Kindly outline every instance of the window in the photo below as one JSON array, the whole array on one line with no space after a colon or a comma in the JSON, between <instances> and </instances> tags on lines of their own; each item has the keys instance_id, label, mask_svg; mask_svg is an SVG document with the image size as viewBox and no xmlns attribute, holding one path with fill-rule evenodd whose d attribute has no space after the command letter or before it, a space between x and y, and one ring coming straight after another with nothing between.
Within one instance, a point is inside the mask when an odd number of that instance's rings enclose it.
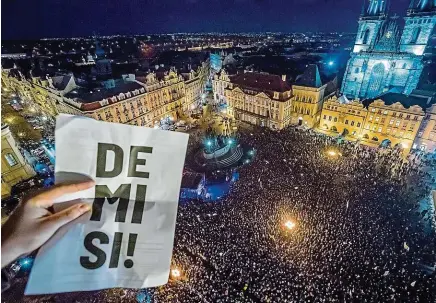
<instances>
[{"instance_id":1,"label":"window","mask_svg":"<svg viewBox=\"0 0 436 303\"><path fill-rule=\"evenodd\" d=\"M411 39L409 43L411 44L415 44L417 41L421 32L421 28L420 27L416 27L416 29L415 27L412 33L411 38Z\"/></svg>"},{"instance_id":2,"label":"window","mask_svg":"<svg viewBox=\"0 0 436 303\"><path fill-rule=\"evenodd\" d=\"M388 115L386 114L389 112L385 111L383 113L384 115Z\"/></svg>"},{"instance_id":3,"label":"window","mask_svg":"<svg viewBox=\"0 0 436 303\"><path fill-rule=\"evenodd\" d=\"M409 114L408 116L407 114L406 119L409 120L411 116Z\"/></svg>"},{"instance_id":4,"label":"window","mask_svg":"<svg viewBox=\"0 0 436 303\"><path fill-rule=\"evenodd\" d=\"M394 121L394 119L392 119L389 121L389 125L392 125Z\"/></svg>"},{"instance_id":5,"label":"window","mask_svg":"<svg viewBox=\"0 0 436 303\"><path fill-rule=\"evenodd\" d=\"M329 121L333 120L332 119L332 116L329 116Z\"/></svg>"},{"instance_id":6,"label":"window","mask_svg":"<svg viewBox=\"0 0 436 303\"><path fill-rule=\"evenodd\" d=\"M381 132L382 131L382 127L379 127L378 130L378 132Z\"/></svg>"},{"instance_id":7,"label":"window","mask_svg":"<svg viewBox=\"0 0 436 303\"><path fill-rule=\"evenodd\" d=\"M369 120L370 121L374 120L373 119L373 115L370 115Z\"/></svg>"},{"instance_id":8,"label":"window","mask_svg":"<svg viewBox=\"0 0 436 303\"><path fill-rule=\"evenodd\" d=\"M371 30L367 29L362 33L362 39L363 37L362 43L364 44L368 44L369 40L370 31Z\"/></svg>"},{"instance_id":9,"label":"window","mask_svg":"<svg viewBox=\"0 0 436 303\"><path fill-rule=\"evenodd\" d=\"M324 121L326 119L326 115L324 115L323 117Z\"/></svg>"},{"instance_id":10,"label":"window","mask_svg":"<svg viewBox=\"0 0 436 303\"><path fill-rule=\"evenodd\" d=\"M398 120L397 119L395 126L398 127L400 125L400 121Z\"/></svg>"},{"instance_id":11,"label":"window","mask_svg":"<svg viewBox=\"0 0 436 303\"><path fill-rule=\"evenodd\" d=\"M337 117L335 117L334 120L334 122L337 122Z\"/></svg>"},{"instance_id":12,"label":"window","mask_svg":"<svg viewBox=\"0 0 436 303\"><path fill-rule=\"evenodd\" d=\"M359 71L361 70L357 67L356 67L354 72L357 73L361 72Z\"/></svg>"},{"instance_id":13,"label":"window","mask_svg":"<svg viewBox=\"0 0 436 303\"><path fill-rule=\"evenodd\" d=\"M13 155L14 154L9 153L5 155L5 158L8 163L10 167L12 167L18 164L18 163Z\"/></svg>"},{"instance_id":14,"label":"window","mask_svg":"<svg viewBox=\"0 0 436 303\"><path fill-rule=\"evenodd\" d=\"M354 126L354 121L351 121L351 126Z\"/></svg>"},{"instance_id":15,"label":"window","mask_svg":"<svg viewBox=\"0 0 436 303\"><path fill-rule=\"evenodd\" d=\"M357 124L357 127L360 127L361 125L361 123L359 121Z\"/></svg>"},{"instance_id":16,"label":"window","mask_svg":"<svg viewBox=\"0 0 436 303\"><path fill-rule=\"evenodd\" d=\"M371 108L373 109L370 111L375 112L375 108Z\"/></svg>"},{"instance_id":17,"label":"window","mask_svg":"<svg viewBox=\"0 0 436 303\"><path fill-rule=\"evenodd\" d=\"M376 122L379 122L380 117L379 119L378 115L375 119Z\"/></svg>"},{"instance_id":18,"label":"window","mask_svg":"<svg viewBox=\"0 0 436 303\"><path fill-rule=\"evenodd\" d=\"M345 124L348 124L348 120L345 120Z\"/></svg>"}]
</instances>

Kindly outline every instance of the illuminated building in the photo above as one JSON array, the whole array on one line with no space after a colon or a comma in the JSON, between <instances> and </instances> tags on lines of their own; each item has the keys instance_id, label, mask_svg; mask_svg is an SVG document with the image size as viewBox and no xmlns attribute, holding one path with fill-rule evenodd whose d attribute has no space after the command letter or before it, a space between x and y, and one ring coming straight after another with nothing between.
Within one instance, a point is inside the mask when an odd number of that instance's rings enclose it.
<instances>
[{"instance_id":1,"label":"illuminated building","mask_svg":"<svg viewBox=\"0 0 436 303\"><path fill-rule=\"evenodd\" d=\"M264 73L257 73L248 72L229 76L229 81L225 90L224 95L228 106L227 110L228 114L239 120L253 124L268 127L272 129L281 129L290 124L291 112L292 88L286 81L285 76L281 76Z\"/></svg>"},{"instance_id":2,"label":"illuminated building","mask_svg":"<svg viewBox=\"0 0 436 303\"><path fill-rule=\"evenodd\" d=\"M432 0L420 0L416 6L413 0L405 18L405 26L402 33L398 25L397 17L388 18L387 1L383 0L371 0L360 16L358 32L356 37L353 51L348 62L342 85L341 92L350 99L361 98L359 99L374 98L389 90L396 93L410 94L416 88L424 66L423 59L424 51L429 42L436 23L436 3Z\"/></svg>"},{"instance_id":3,"label":"illuminated building","mask_svg":"<svg viewBox=\"0 0 436 303\"><path fill-rule=\"evenodd\" d=\"M225 89L229 87L230 87L230 78L229 76L223 68L221 71L214 75L214 77L212 80L212 86L214 98L215 103L227 103L227 101L225 95Z\"/></svg>"},{"instance_id":4,"label":"illuminated building","mask_svg":"<svg viewBox=\"0 0 436 303\"><path fill-rule=\"evenodd\" d=\"M34 171L31 167L25 160L17 146L8 126L6 125L2 125L1 130L1 156L2 160L1 165L1 197L4 198L9 196L11 192L11 187L22 181L26 180L36 175Z\"/></svg>"},{"instance_id":5,"label":"illuminated building","mask_svg":"<svg viewBox=\"0 0 436 303\"><path fill-rule=\"evenodd\" d=\"M339 97L333 96L333 97L325 101L324 102L322 111L320 117L320 121L319 128L324 131L329 131L347 136L351 139L358 139L361 134L362 127L364 124L365 119L367 115L367 110L360 101L350 101L344 96Z\"/></svg>"},{"instance_id":6,"label":"illuminated building","mask_svg":"<svg viewBox=\"0 0 436 303\"><path fill-rule=\"evenodd\" d=\"M427 152L436 152L436 105L434 104L426 110L426 114L422 122L417 136L413 145L413 149L414 148Z\"/></svg>"},{"instance_id":7,"label":"illuminated building","mask_svg":"<svg viewBox=\"0 0 436 303\"><path fill-rule=\"evenodd\" d=\"M292 100L292 119L291 123L306 126L310 128L314 127L319 121L319 117L323 104L325 91L328 84L322 84L321 79L317 65L313 64L308 67L301 77L299 77L292 87L294 97Z\"/></svg>"},{"instance_id":8,"label":"illuminated building","mask_svg":"<svg viewBox=\"0 0 436 303\"><path fill-rule=\"evenodd\" d=\"M362 102L356 100L350 101L344 96L339 98L333 97L325 102L321 114L320 130L329 134L339 134L350 140L358 140L362 143L372 146L399 147L403 148L406 154L410 151L417 136L425 115L425 110L431 106L429 99L392 93L388 93L375 99L369 100Z\"/></svg>"},{"instance_id":9,"label":"illuminated building","mask_svg":"<svg viewBox=\"0 0 436 303\"><path fill-rule=\"evenodd\" d=\"M191 111L201 101L201 96L204 91L209 74L209 62L207 61L188 73L178 73L174 69L169 70L150 72L144 76L124 75L122 79L115 80L111 79L102 82L105 86L90 89L78 86L72 74L50 76L44 77L33 77L27 80L17 69L7 70L2 70L2 80L5 88L8 88L30 101L35 101L47 115L55 116L59 113L64 113L88 116L99 120L136 125L154 126L165 120L176 120L182 115Z\"/></svg>"}]
</instances>

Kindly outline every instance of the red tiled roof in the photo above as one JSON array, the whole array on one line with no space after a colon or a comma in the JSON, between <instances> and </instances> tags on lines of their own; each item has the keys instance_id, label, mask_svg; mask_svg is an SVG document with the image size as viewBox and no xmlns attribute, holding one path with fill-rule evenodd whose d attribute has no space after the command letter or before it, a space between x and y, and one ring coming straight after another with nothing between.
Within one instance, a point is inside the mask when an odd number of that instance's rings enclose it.
<instances>
[{"instance_id":1,"label":"red tiled roof","mask_svg":"<svg viewBox=\"0 0 436 303\"><path fill-rule=\"evenodd\" d=\"M262 73L254 73L251 72L247 73L230 76L231 82L242 87L259 91L264 91L285 92L291 90L291 85L284 81L283 81L281 77L277 75Z\"/></svg>"}]
</instances>

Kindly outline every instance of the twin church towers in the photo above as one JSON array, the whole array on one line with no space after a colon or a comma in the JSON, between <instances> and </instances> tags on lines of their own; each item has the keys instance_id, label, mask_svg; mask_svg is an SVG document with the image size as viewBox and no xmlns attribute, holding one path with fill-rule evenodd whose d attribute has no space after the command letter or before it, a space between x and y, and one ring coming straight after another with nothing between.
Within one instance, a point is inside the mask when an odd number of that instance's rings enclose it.
<instances>
[{"instance_id":1,"label":"twin church towers","mask_svg":"<svg viewBox=\"0 0 436 303\"><path fill-rule=\"evenodd\" d=\"M388 17L389 0L369 0L369 4L365 1L359 21L358 31L351 57L348 62L342 85L341 92L350 99L360 98L361 99L374 98L387 91L409 94L416 88L424 66L423 60L436 24L436 0L412 0L408 9L403 30L399 28L398 17Z\"/></svg>"}]
</instances>

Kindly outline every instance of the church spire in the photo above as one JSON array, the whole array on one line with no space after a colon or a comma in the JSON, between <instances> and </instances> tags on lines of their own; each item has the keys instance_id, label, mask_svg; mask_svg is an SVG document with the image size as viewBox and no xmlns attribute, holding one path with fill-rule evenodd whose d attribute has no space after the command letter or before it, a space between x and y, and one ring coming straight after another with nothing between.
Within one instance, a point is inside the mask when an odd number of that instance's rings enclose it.
<instances>
[{"instance_id":1,"label":"church spire","mask_svg":"<svg viewBox=\"0 0 436 303\"><path fill-rule=\"evenodd\" d=\"M369 4L367 12L367 16L377 16L386 15L386 0L369 0Z\"/></svg>"},{"instance_id":2,"label":"church spire","mask_svg":"<svg viewBox=\"0 0 436 303\"><path fill-rule=\"evenodd\" d=\"M436 0L411 0L408 10L408 13L419 13L432 12L436 12ZM417 4L415 3L418 2Z\"/></svg>"}]
</instances>

